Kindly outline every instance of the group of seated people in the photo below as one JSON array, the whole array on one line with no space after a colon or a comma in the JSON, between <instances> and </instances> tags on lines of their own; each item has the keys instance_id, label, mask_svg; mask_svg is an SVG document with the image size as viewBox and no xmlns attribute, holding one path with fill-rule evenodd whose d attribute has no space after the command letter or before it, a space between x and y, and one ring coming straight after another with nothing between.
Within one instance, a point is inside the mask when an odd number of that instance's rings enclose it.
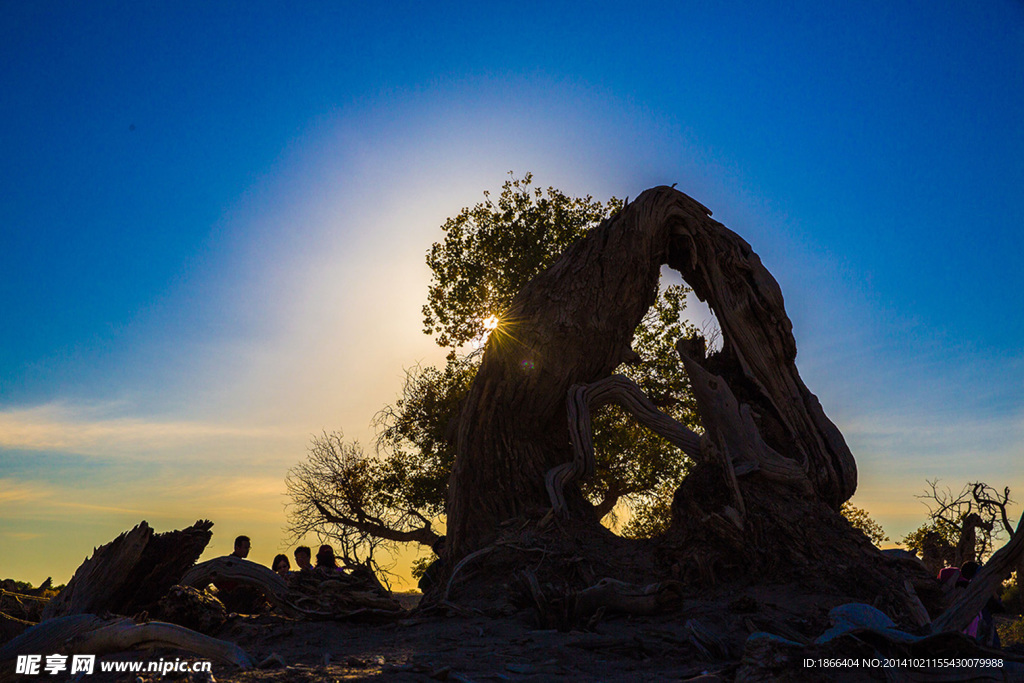
<instances>
[{"instance_id":1,"label":"group of seated people","mask_svg":"<svg viewBox=\"0 0 1024 683\"><path fill-rule=\"evenodd\" d=\"M300 546L295 549L294 556L298 572L318 570L324 572L341 571L332 546L324 544L320 546L316 558L316 565L311 564L311 548L307 546ZM290 561L285 554L277 554L272 563L272 570L286 580L294 573L291 569Z\"/></svg>"},{"instance_id":2,"label":"group of seated people","mask_svg":"<svg viewBox=\"0 0 1024 683\"><path fill-rule=\"evenodd\" d=\"M292 573L288 556L279 553L272 562L272 570L287 581L294 575L305 572L318 572L325 575L343 571L339 566L333 548L329 545L322 545L317 553L315 567L311 562L311 549L307 546L300 546L295 549L294 556L298 569ZM219 577L214 582L218 597L229 611L250 613L261 611L264 601L263 592L257 588L240 583L237 579ZM251 550L251 542L248 536L242 535L235 539L233 552L228 556L245 560Z\"/></svg>"},{"instance_id":3,"label":"group of seated people","mask_svg":"<svg viewBox=\"0 0 1024 683\"><path fill-rule=\"evenodd\" d=\"M307 546L300 546L295 549L294 554L297 567L297 572L318 570L323 572L342 571L339 565L332 546L325 544L320 546L316 559L316 565L311 564L311 548ZM286 580L293 574L288 557L284 554L277 554L273 560L271 569ZM243 535L236 538L231 556L243 559L247 557L251 548L251 542L248 536Z\"/></svg>"}]
</instances>

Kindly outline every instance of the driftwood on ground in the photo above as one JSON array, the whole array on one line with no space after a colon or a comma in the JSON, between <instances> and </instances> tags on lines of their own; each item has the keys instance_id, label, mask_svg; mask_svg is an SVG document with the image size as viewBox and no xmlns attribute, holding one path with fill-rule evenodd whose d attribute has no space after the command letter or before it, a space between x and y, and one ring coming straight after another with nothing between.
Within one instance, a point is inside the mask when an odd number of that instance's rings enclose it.
<instances>
[{"instance_id":1,"label":"driftwood on ground","mask_svg":"<svg viewBox=\"0 0 1024 683\"><path fill-rule=\"evenodd\" d=\"M2 593L0 597L13 606L35 605L43 620L40 624L5 618L2 625L15 636L0 649L0 663L5 663L1 676L9 672L5 662L20 654L57 653L105 654L140 648L167 647L187 650L200 656L246 668L253 665L247 654L235 645L198 632L216 632L227 620L222 603L202 589L222 579L259 590L282 613L296 617L319 619L395 620L402 612L400 604L389 595L369 569L361 566L348 572L298 572L288 581L264 566L229 555L191 566L209 540L212 522L201 522L183 531L157 534L144 522L100 548L80 567L67 587L47 604L45 599ZM132 614L156 612L178 623L154 621L139 624L129 618L107 616L119 608Z\"/></svg>"},{"instance_id":2,"label":"driftwood on ground","mask_svg":"<svg viewBox=\"0 0 1024 683\"><path fill-rule=\"evenodd\" d=\"M142 648L169 647L187 650L201 656L246 668L252 665L248 655L234 644L212 638L179 625L160 622L136 623L130 618L107 615L144 613L157 610L159 601L195 561L210 540L212 522L200 521L185 530L157 534L144 522L107 544L100 547L82 564L66 587L43 608L40 622L23 631L0 649L0 661L10 660L19 654L60 653L104 654Z\"/></svg>"},{"instance_id":3,"label":"driftwood on ground","mask_svg":"<svg viewBox=\"0 0 1024 683\"><path fill-rule=\"evenodd\" d=\"M165 647L185 650L202 657L244 668L251 668L253 664L249 656L235 644L206 636L177 625L158 622L138 624L128 618L120 617L105 618L90 614L78 614L48 620L34 627L0 648L0 675L14 670L10 663L18 654L89 654L100 655L136 649L147 649Z\"/></svg>"},{"instance_id":4,"label":"driftwood on ground","mask_svg":"<svg viewBox=\"0 0 1024 683\"><path fill-rule=\"evenodd\" d=\"M387 619L401 616L402 606L389 592L381 587L375 575L367 567L358 567L350 571L324 571L318 570L293 573L289 580L289 601L304 616L311 618L321 618L340 619L357 617Z\"/></svg>"}]
</instances>

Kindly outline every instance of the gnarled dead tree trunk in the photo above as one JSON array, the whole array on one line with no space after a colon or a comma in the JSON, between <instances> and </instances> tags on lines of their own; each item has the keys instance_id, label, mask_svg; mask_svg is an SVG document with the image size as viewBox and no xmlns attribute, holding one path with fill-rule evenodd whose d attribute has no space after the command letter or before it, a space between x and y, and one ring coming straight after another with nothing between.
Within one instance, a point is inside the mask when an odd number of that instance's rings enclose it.
<instances>
[{"instance_id":1,"label":"gnarled dead tree trunk","mask_svg":"<svg viewBox=\"0 0 1024 683\"><path fill-rule=\"evenodd\" d=\"M571 621L574 601L602 593L591 590L603 580L638 585L678 580L692 592L735 582L800 585L830 604L864 601L885 607L895 620L920 628L938 608L935 581L918 567L907 567L884 556L837 512L856 489L857 468L843 437L800 378L795 364L796 346L779 287L745 240L710 218L708 210L679 191L662 187L650 190L566 250L556 263L521 289L488 340L481 366L461 409L455 431L456 458L449 487L447 547L443 559L451 574L445 592L427 598L492 603L504 593L513 604L540 603ZM689 453L695 464L674 495L668 532L647 542L618 537L604 528L578 485L594 469L588 410L608 402L620 403L637 420ZM681 340L677 346L692 387L704 433L698 436L662 413L632 384L611 374L621 362L636 357L630 346L635 329L656 297L660 270L664 263L675 269L713 310L722 328L723 349L708 356L701 340Z\"/></svg>"},{"instance_id":2,"label":"gnarled dead tree trunk","mask_svg":"<svg viewBox=\"0 0 1024 683\"><path fill-rule=\"evenodd\" d=\"M93 556L85 560L64 589L48 604L43 613L43 620L75 614L89 613L98 614L106 612L129 615L152 610L166 593L195 562L202 553L212 536L213 523L207 520L200 520L186 529L156 534L145 521L95 550Z\"/></svg>"},{"instance_id":3,"label":"gnarled dead tree trunk","mask_svg":"<svg viewBox=\"0 0 1024 683\"><path fill-rule=\"evenodd\" d=\"M779 287L746 242L710 217L707 209L682 193L663 186L650 190L568 249L552 267L538 276L519 293L488 342L481 366L459 418L456 439L458 453L451 480L448 511L448 555L454 561L493 542L501 523L511 518L538 516L551 505L546 474L561 466L565 514L585 526L598 526L592 510L565 474L573 458L565 399L574 385L590 385L607 379L618 364L632 355L630 345L635 328L655 298L662 264L676 268L716 315L722 328L725 348L712 359L687 358L692 376L704 363L710 384L722 383L736 396L732 414L708 399L699 407L709 449L732 449L721 462L759 470L768 479L787 483L792 494L810 498L835 511L856 488L856 464L838 429L828 420L815 396L804 386L795 366L796 346Z\"/></svg>"}]
</instances>

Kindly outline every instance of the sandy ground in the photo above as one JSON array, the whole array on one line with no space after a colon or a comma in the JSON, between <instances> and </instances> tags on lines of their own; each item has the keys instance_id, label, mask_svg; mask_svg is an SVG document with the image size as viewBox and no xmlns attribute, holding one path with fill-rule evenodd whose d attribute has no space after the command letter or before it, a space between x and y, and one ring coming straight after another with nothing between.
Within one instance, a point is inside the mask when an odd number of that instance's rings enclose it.
<instances>
[{"instance_id":1,"label":"sandy ground","mask_svg":"<svg viewBox=\"0 0 1024 683\"><path fill-rule=\"evenodd\" d=\"M179 681L244 683L328 681L465 682L503 681L526 682L553 681L732 681L736 674L746 638L751 632L766 630L794 639L809 639L821 633L827 622L829 596L810 596L788 587L775 586L689 597L676 612L646 617L609 616L598 621L590 631L561 632L537 627L532 610L485 615L471 610L415 609L419 594L397 595L407 609L398 619L376 624L332 621L301 621L277 615L233 616L216 635L242 647L259 666L247 671L214 661L211 674L99 674L77 677L78 683ZM106 656L99 661L194 661L196 657L170 649ZM830 680L885 680L860 671L855 676ZM694 631L713 635L717 643L694 637ZM62 680L50 675L15 680ZM789 671L794 682L806 671Z\"/></svg>"},{"instance_id":2,"label":"sandy ground","mask_svg":"<svg viewBox=\"0 0 1024 683\"><path fill-rule=\"evenodd\" d=\"M269 681L292 682L317 681L543 681L555 679L589 681L680 681L728 666L698 659L675 628L665 623L614 622L594 633L537 630L514 619L494 619L483 616L422 619L413 618L393 624L376 626L327 622L315 624L274 619L240 620L221 635L235 641L266 667L246 672L214 663L213 676L216 681ZM205 675L142 676L143 681L174 680L210 680ZM138 661L173 658L174 652L140 654ZM81 680L135 680L134 676L104 678L96 674Z\"/></svg>"},{"instance_id":3,"label":"sandy ground","mask_svg":"<svg viewBox=\"0 0 1024 683\"><path fill-rule=\"evenodd\" d=\"M564 632L536 628L528 611L497 618L471 613L452 615L411 611L401 620L384 624L298 621L274 615L232 618L217 636L241 645L262 668L246 671L214 662L212 674L214 681L246 682L365 681L544 681L555 680L604 681L681 681L719 671L729 672L736 666L699 653L687 639L685 621L678 614L643 618L613 617L599 623L593 632ZM184 674L115 676L96 674L80 681L210 681L208 675ZM118 656L118 658L146 662L185 656L168 650ZM419 597L408 595L401 598L410 607Z\"/></svg>"}]
</instances>

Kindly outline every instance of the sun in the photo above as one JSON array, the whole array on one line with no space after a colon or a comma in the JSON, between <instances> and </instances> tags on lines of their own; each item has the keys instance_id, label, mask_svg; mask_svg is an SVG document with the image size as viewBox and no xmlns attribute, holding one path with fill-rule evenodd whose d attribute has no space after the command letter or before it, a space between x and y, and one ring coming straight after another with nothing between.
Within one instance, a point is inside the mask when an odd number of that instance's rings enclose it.
<instances>
[{"instance_id":1,"label":"sun","mask_svg":"<svg viewBox=\"0 0 1024 683\"><path fill-rule=\"evenodd\" d=\"M500 321L498 317L494 315L492 315L481 321L481 322L484 331L478 338L472 341L473 348L479 349L484 347L490 335L499 325Z\"/></svg>"}]
</instances>

